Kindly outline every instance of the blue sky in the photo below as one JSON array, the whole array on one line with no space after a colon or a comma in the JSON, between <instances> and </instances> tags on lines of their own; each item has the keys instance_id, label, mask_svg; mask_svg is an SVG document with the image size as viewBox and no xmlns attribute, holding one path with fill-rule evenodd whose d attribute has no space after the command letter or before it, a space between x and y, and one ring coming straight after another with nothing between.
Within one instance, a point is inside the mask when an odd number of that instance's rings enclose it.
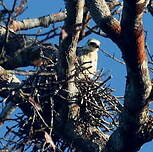
<instances>
[{"instance_id":1,"label":"blue sky","mask_svg":"<svg viewBox=\"0 0 153 152\"><path fill-rule=\"evenodd\" d=\"M125 70L125 66L118 63L107 57L101 52L99 52L99 57L98 68L101 69L103 68L107 74L111 74L113 77L109 84L110 84L110 86L116 90L115 95L123 95L124 91L125 83L125 78L126 74ZM19 19L32 18L38 17L42 16L59 12L60 10L64 10L64 4L63 0L29 0L28 3L28 7L26 11L19 17ZM120 58L121 56L119 49L117 47L111 40L94 35L89 36L92 37L94 37L100 40L102 44L101 48L115 55L115 56ZM149 31L148 32L148 42L150 49L151 50L153 42L153 29L152 31L153 23L153 17L150 15L145 15L144 22L145 20L145 30ZM152 152L153 142L152 142L145 144L140 151L141 152ZM12 1L8 0L4 0L10 7L11 5L11 3L13 0ZM84 41L79 44L81 45L83 44L85 40Z\"/></svg>"}]
</instances>

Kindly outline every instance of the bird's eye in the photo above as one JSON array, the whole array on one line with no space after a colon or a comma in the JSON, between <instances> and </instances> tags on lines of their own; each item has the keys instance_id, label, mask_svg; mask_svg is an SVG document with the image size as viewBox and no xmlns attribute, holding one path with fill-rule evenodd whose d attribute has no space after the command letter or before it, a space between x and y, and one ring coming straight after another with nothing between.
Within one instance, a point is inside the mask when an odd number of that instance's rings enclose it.
<instances>
[{"instance_id":1,"label":"bird's eye","mask_svg":"<svg viewBox=\"0 0 153 152\"><path fill-rule=\"evenodd\" d=\"M91 46L95 48L99 48L99 47L96 43L92 42L91 43L90 41L89 46Z\"/></svg>"}]
</instances>

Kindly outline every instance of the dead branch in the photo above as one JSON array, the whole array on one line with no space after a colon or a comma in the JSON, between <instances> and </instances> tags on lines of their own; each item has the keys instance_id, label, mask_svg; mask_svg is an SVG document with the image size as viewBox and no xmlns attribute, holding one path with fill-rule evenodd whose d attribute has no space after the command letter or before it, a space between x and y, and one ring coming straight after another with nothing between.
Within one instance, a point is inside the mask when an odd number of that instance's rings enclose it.
<instances>
[{"instance_id":1,"label":"dead branch","mask_svg":"<svg viewBox=\"0 0 153 152\"><path fill-rule=\"evenodd\" d=\"M46 16L41 17L32 19L26 19L22 21L13 21L11 25L10 26L10 30L11 28L14 32L22 30L25 30L38 27L47 27L51 24L58 22L60 22L66 19L67 15L66 11L61 12L56 14L53 14Z\"/></svg>"}]
</instances>

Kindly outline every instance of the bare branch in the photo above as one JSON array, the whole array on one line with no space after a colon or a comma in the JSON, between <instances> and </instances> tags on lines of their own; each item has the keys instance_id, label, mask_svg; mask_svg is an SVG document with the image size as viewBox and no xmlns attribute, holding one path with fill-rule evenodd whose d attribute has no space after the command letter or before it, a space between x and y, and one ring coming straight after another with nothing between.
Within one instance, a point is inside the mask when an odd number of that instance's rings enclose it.
<instances>
[{"instance_id":1,"label":"bare branch","mask_svg":"<svg viewBox=\"0 0 153 152\"><path fill-rule=\"evenodd\" d=\"M41 17L32 19L26 19L22 21L13 21L11 25L10 26L10 30L11 28L14 32L22 30L26 30L38 27L47 27L51 24L58 22L60 22L66 19L67 15L66 11L61 12L56 14L53 14L46 16Z\"/></svg>"},{"instance_id":2,"label":"bare branch","mask_svg":"<svg viewBox=\"0 0 153 152\"><path fill-rule=\"evenodd\" d=\"M117 58L113 55L109 54L109 53L102 49L101 50L104 54L112 59L117 62L121 64L126 64L124 62Z\"/></svg>"},{"instance_id":3,"label":"bare branch","mask_svg":"<svg viewBox=\"0 0 153 152\"><path fill-rule=\"evenodd\" d=\"M109 37L115 42L117 42L117 40L121 31L120 24L116 19L111 16L111 12L110 12L109 8L106 3L105 0L86 0L86 3L89 10L93 18L96 23L108 36Z\"/></svg>"},{"instance_id":4,"label":"bare branch","mask_svg":"<svg viewBox=\"0 0 153 152\"><path fill-rule=\"evenodd\" d=\"M10 73L4 69L5 68L0 67L0 96L4 98L8 96L9 95L9 91L14 89L20 85L21 83L19 79L13 74Z\"/></svg>"},{"instance_id":5,"label":"bare branch","mask_svg":"<svg viewBox=\"0 0 153 152\"><path fill-rule=\"evenodd\" d=\"M48 54L51 54L58 49L51 44L41 45L42 41L46 41L45 40L39 41L35 39L29 39L22 35L17 35L14 33L10 33L9 42L8 40L7 44L5 48L6 54L5 58L0 60L0 66L4 67L6 69L13 69L18 67L33 66L41 66L44 62L43 55L42 57L41 52L47 52L48 50ZM52 37L52 34L50 37L50 35L45 38L47 39L51 37ZM4 29L2 32L5 32L5 28L1 28ZM54 38L54 33L53 35ZM11 53L10 51L11 49Z\"/></svg>"},{"instance_id":6,"label":"bare branch","mask_svg":"<svg viewBox=\"0 0 153 152\"><path fill-rule=\"evenodd\" d=\"M123 43L119 45L120 48L123 54L123 58L125 61L127 69L127 79L126 84L125 97L124 106L125 108L121 115L120 123L118 128L112 135L106 147L106 151L110 152L127 151L138 151L144 142L142 137L138 135L143 130L141 127L142 124L147 123L149 116L147 103L148 104L149 100L148 99L150 95L151 89L152 87L148 67L147 62L147 58L145 50L144 37L144 33L142 21L143 11L146 5L145 0L132 1L126 0L124 2L123 13L121 21L121 36L123 40ZM118 136L121 139L117 140Z\"/></svg>"}]
</instances>

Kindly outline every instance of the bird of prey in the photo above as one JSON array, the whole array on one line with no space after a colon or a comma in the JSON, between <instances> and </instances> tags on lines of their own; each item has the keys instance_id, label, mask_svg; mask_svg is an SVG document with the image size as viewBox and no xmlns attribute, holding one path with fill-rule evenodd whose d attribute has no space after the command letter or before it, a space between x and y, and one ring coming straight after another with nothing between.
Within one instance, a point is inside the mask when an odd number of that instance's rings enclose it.
<instances>
[{"instance_id":1,"label":"bird of prey","mask_svg":"<svg viewBox=\"0 0 153 152\"><path fill-rule=\"evenodd\" d=\"M78 48L76 53L80 69L81 69L78 75L78 76L80 79L87 78L93 78L93 77L95 74L97 70L98 53L97 53L100 47L100 43L101 44L99 40L95 39L91 38L93 39L89 39L84 47Z\"/></svg>"}]
</instances>

